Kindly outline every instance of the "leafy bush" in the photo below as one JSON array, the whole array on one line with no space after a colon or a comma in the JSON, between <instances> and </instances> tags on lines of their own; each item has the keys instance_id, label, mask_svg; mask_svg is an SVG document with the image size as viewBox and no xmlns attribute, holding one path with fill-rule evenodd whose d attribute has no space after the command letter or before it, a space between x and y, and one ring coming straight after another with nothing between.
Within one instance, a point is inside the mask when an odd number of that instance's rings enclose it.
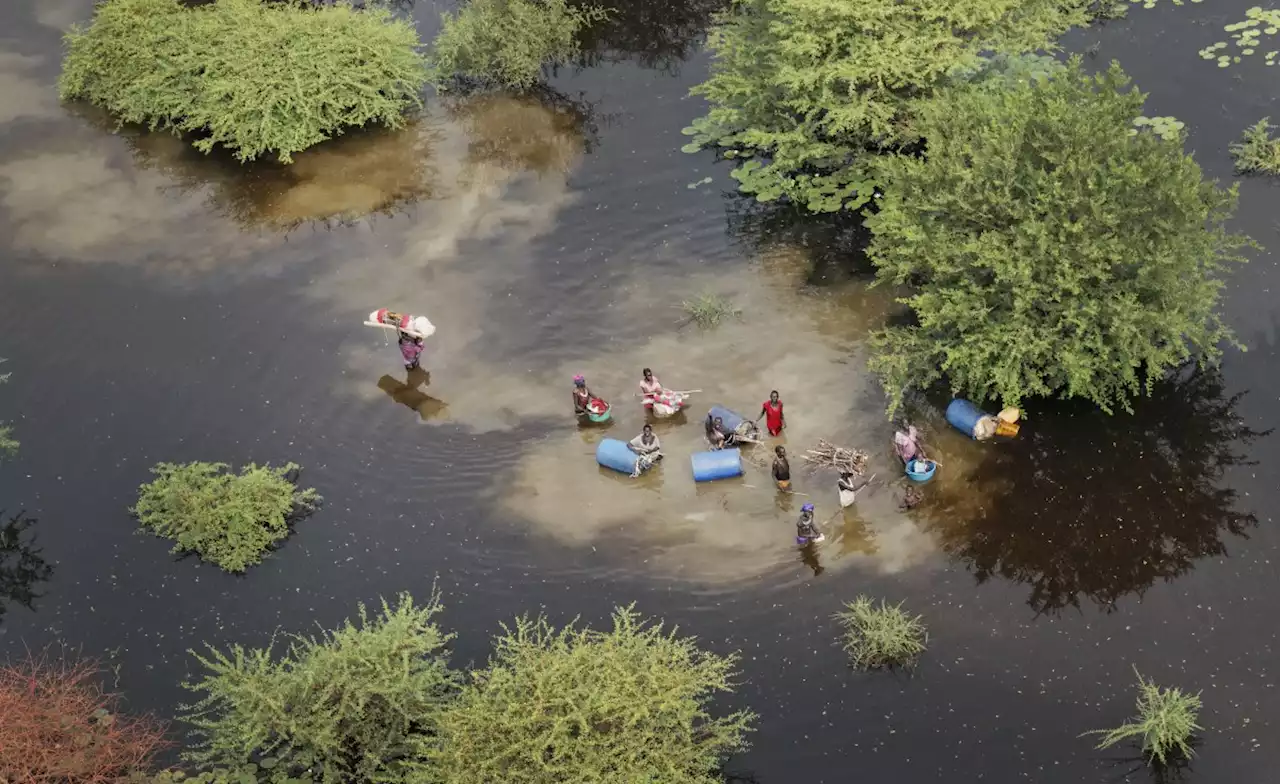
<instances>
[{"instance_id":1,"label":"leafy bush","mask_svg":"<svg viewBox=\"0 0 1280 784\"><path fill-rule=\"evenodd\" d=\"M1240 261L1249 239L1225 231L1237 194L1205 181L1197 163L1183 152L1181 142L1148 132L1129 133L1145 101L1116 66L1095 77L1085 75L1077 57L1066 70L1039 82L1023 83L1004 90L959 89L921 106L915 127L929 140L926 157L893 156L882 159L878 175L895 183L867 224L874 235L870 253L881 283L914 286L914 294L901 301L912 308L917 324L890 327L874 337L871 366L882 378L895 410L907 388L924 388L946 375L955 394L1017 406L1028 396L1086 397L1109 413L1193 354L1206 362L1216 360L1230 331L1215 312L1227 264Z\"/></svg>"},{"instance_id":2,"label":"leafy bush","mask_svg":"<svg viewBox=\"0 0 1280 784\"><path fill-rule=\"evenodd\" d=\"M564 64L579 54L578 32L589 23L606 18L606 11L595 5L572 6L565 0L470 0L456 14L442 13L442 28L434 42L430 56L433 78L439 85L455 77L490 82L506 87L528 89L538 82L544 65Z\"/></svg>"},{"instance_id":3,"label":"leafy bush","mask_svg":"<svg viewBox=\"0 0 1280 784\"><path fill-rule=\"evenodd\" d=\"M569 626L557 631L544 619L520 618L496 640L496 650L487 668L474 673L458 699L439 718L439 742L430 753L445 784L539 784L629 782L662 782L666 784L709 784L720 780L716 772L726 754L745 747L744 735L754 717L743 711L716 720L706 712L712 692L730 691L736 656L724 657L698 650L693 640L645 623L630 607L615 610L612 632L598 632Z\"/></svg>"},{"instance_id":4,"label":"leafy bush","mask_svg":"<svg viewBox=\"0 0 1280 784\"><path fill-rule=\"evenodd\" d=\"M845 603L845 610L834 615L844 629L844 650L848 653L852 666L861 669L900 666L912 667L926 648L927 634L920 616L912 616L902 610L902 603L890 607L882 600L877 607L869 597L859 596L852 602Z\"/></svg>"},{"instance_id":5,"label":"leafy bush","mask_svg":"<svg viewBox=\"0 0 1280 784\"><path fill-rule=\"evenodd\" d=\"M1104 735L1097 748L1108 748L1133 737L1142 737L1142 750L1152 761L1163 765L1175 757L1187 758L1193 754L1190 741L1194 733L1202 729L1196 722L1201 705L1199 694L1187 694L1176 688L1161 688L1151 681L1146 680L1135 670L1139 687L1137 702L1138 716L1133 720L1115 729L1094 731L1087 733Z\"/></svg>"},{"instance_id":6,"label":"leafy bush","mask_svg":"<svg viewBox=\"0 0 1280 784\"><path fill-rule=\"evenodd\" d=\"M287 653L276 662L270 649L246 649L234 644L226 654L210 647L206 656L192 653L207 671L202 678L185 686L204 696L184 710L198 742L185 756L204 768L242 769L249 761L281 779L308 771L306 778L328 784L375 781L390 784L420 780L421 762L417 754L421 737L430 733L442 703L454 693L458 678L447 667L444 649L453 636L441 632L432 619L442 609L437 595L421 608L405 593L394 607L383 601L381 612L371 620L361 604L357 625L350 622L318 638L291 635Z\"/></svg>"},{"instance_id":7,"label":"leafy bush","mask_svg":"<svg viewBox=\"0 0 1280 784\"><path fill-rule=\"evenodd\" d=\"M703 293L693 300L687 300L682 303L682 308L692 321L704 328L713 328L729 318L741 318L742 311L725 298L712 294Z\"/></svg>"},{"instance_id":8,"label":"leafy bush","mask_svg":"<svg viewBox=\"0 0 1280 784\"><path fill-rule=\"evenodd\" d=\"M1273 138L1270 131L1277 126L1269 124L1269 117L1261 120L1246 130L1241 141L1230 145L1230 152L1235 162L1235 168L1238 173L1260 172L1270 174L1280 174L1280 138Z\"/></svg>"},{"instance_id":9,"label":"leafy bush","mask_svg":"<svg viewBox=\"0 0 1280 784\"><path fill-rule=\"evenodd\" d=\"M134 717L121 713L118 696L104 692L99 681L99 670L93 663L57 661L44 657L29 657L21 663L0 667L0 781L27 784L109 784L146 770L157 753L166 747L163 725L150 717Z\"/></svg>"},{"instance_id":10,"label":"leafy bush","mask_svg":"<svg viewBox=\"0 0 1280 784\"><path fill-rule=\"evenodd\" d=\"M859 208L871 198L877 181L870 164L876 153L914 145L923 135L914 120L918 104L961 71L978 68L985 52L1016 54L1047 48L1056 35L1087 20L1086 3L1069 0L937 0L927 3L892 0L738 0L708 37L715 57L710 78L692 91L710 101L711 111L684 131L694 138L685 151L717 147L726 158L745 159L733 173L742 190L765 202L784 197L817 213Z\"/></svg>"},{"instance_id":11,"label":"leafy bush","mask_svg":"<svg viewBox=\"0 0 1280 784\"><path fill-rule=\"evenodd\" d=\"M16 453L19 446L19 442L11 437L11 428L0 423L0 461L7 457L11 457ZM0 385L8 382L9 374L0 374ZM7 361L0 357L0 363Z\"/></svg>"},{"instance_id":12,"label":"leafy bush","mask_svg":"<svg viewBox=\"0 0 1280 784\"><path fill-rule=\"evenodd\" d=\"M298 469L294 463L278 468L250 464L237 475L228 472L229 466L222 463L193 462L186 464L161 463L152 469L156 479L141 486L139 501L131 510L143 527L176 541L173 552L193 551L226 571L243 572L248 566L260 563L265 553L278 541L288 536L291 520L316 509L321 500L314 489L298 490L293 479Z\"/></svg>"},{"instance_id":13,"label":"leafy bush","mask_svg":"<svg viewBox=\"0 0 1280 784\"><path fill-rule=\"evenodd\" d=\"M394 19L386 8L355 10L345 3L316 8L305 2L264 3L259 0L222 0L189 8L178 0L107 0L99 5L88 29L73 28L66 36L67 54L58 86L62 99L85 99L110 111L123 122L196 134L195 147L206 152L220 144L232 149L241 162L271 152L287 164L293 154L353 127L376 123L399 128L405 110L421 104L419 93L428 76L417 33L409 22Z\"/></svg>"}]
</instances>

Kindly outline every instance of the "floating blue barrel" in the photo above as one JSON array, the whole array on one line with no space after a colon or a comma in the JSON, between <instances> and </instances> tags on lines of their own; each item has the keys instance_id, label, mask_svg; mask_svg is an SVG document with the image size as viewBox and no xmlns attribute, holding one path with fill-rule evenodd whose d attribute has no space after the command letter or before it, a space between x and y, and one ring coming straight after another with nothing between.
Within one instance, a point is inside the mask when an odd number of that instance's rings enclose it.
<instances>
[{"instance_id":1,"label":"floating blue barrel","mask_svg":"<svg viewBox=\"0 0 1280 784\"><path fill-rule=\"evenodd\" d=\"M952 400L947 409L945 415L948 422L958 430L973 438L977 437L977 427L980 421L989 416L970 401L958 398Z\"/></svg>"},{"instance_id":2,"label":"floating blue barrel","mask_svg":"<svg viewBox=\"0 0 1280 784\"><path fill-rule=\"evenodd\" d=\"M599 443L596 453L597 462L602 466L630 475L634 473L638 457L628 446L627 442L610 438L605 438Z\"/></svg>"},{"instance_id":3,"label":"floating blue barrel","mask_svg":"<svg viewBox=\"0 0 1280 784\"><path fill-rule=\"evenodd\" d=\"M693 477L696 482L711 481L741 476L743 472L740 449L733 448L692 454L692 465Z\"/></svg>"},{"instance_id":4,"label":"floating blue barrel","mask_svg":"<svg viewBox=\"0 0 1280 784\"><path fill-rule=\"evenodd\" d=\"M718 405L711 407L709 414L713 421L718 417L722 419L727 433L733 433L737 429L739 425L745 421L744 417L733 411Z\"/></svg>"}]
</instances>

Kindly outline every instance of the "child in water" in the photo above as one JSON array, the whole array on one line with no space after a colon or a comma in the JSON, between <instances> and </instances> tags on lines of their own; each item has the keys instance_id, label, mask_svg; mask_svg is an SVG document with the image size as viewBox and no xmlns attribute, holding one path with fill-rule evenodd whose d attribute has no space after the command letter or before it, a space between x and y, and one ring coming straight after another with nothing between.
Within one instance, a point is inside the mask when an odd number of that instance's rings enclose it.
<instances>
[{"instance_id":1,"label":"child in water","mask_svg":"<svg viewBox=\"0 0 1280 784\"><path fill-rule=\"evenodd\" d=\"M775 449L776 456L772 466L772 473L778 490L783 491L790 491L791 479L789 464L784 447L778 445Z\"/></svg>"},{"instance_id":2,"label":"child in water","mask_svg":"<svg viewBox=\"0 0 1280 784\"><path fill-rule=\"evenodd\" d=\"M417 338L405 332L401 331L399 334L399 345L406 370L413 370L419 367L420 357L423 351L424 343L423 338Z\"/></svg>"},{"instance_id":3,"label":"child in water","mask_svg":"<svg viewBox=\"0 0 1280 784\"><path fill-rule=\"evenodd\" d=\"M805 545L822 541L826 538L818 529L814 519L814 505L806 502L802 507L802 511L797 523L797 530L796 539L798 544Z\"/></svg>"}]
</instances>

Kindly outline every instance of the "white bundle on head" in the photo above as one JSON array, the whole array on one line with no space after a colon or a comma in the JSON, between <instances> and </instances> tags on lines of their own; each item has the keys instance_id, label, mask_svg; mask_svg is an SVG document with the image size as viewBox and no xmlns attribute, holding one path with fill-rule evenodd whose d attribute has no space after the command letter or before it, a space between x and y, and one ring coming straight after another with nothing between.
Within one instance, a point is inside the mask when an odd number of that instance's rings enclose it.
<instances>
[{"instance_id":1,"label":"white bundle on head","mask_svg":"<svg viewBox=\"0 0 1280 784\"><path fill-rule=\"evenodd\" d=\"M435 331L435 326L425 317L419 316L412 319L409 324L409 328L422 337L426 338L432 336Z\"/></svg>"}]
</instances>

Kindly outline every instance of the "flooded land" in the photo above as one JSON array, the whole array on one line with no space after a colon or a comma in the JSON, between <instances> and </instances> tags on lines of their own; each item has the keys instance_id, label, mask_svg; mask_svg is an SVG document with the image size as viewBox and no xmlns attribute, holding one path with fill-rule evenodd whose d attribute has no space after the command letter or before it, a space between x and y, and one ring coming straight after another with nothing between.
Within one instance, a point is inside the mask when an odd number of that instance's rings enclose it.
<instances>
[{"instance_id":1,"label":"flooded land","mask_svg":"<svg viewBox=\"0 0 1280 784\"><path fill-rule=\"evenodd\" d=\"M0 509L31 515L39 553L0 546L0 649L9 654L58 642L109 662L132 707L171 716L192 663L186 651L203 643L263 643L276 628L302 632L346 618L357 602L440 585L459 663L482 660L500 623L525 610L599 622L619 603L678 624L717 652L742 651L742 683L730 702L761 714L751 747L729 769L753 782L1113 782L1151 779L1135 749L1100 752L1083 732L1120 723L1131 713L1133 670L1202 694L1204 738L1184 780L1252 784L1275 780L1280 726L1280 536L1273 521L1280 494L1280 371L1279 179L1243 178L1235 226L1265 246L1230 279L1224 315L1248 351L1228 350L1220 370L1189 369L1163 382L1130 414L1104 415L1087 406L1034 402L1017 440L979 445L946 426L944 396L916 404L942 467L920 506L905 511L882 390L866 368L866 337L894 313L896 291L873 287L856 219L812 218L742 197L712 153L682 154L682 130L705 106L687 92L708 73L701 40L718 2L637 0L588 38L581 61L529 96L430 96L426 110L401 129L359 131L299 154L291 167L200 154L176 137L124 127L92 108L57 102L61 30L90 16L92 0L14 0L0 5L0 355L11 378L0 390L0 419L13 423L22 451L0 468ZM1227 144L1278 104L1280 74L1257 57L1223 70L1196 55L1250 6L1241 0L1180 6L1164 1L1063 41L1095 68L1118 58L1156 113L1185 120L1193 154L1210 177L1233 179ZM271 557L243 577L169 554L165 541L138 534L127 509L156 461L297 462L327 502ZM823 438L868 449L879 482L840 513L832 474L796 468L795 496L776 493L760 446L741 479L695 485L686 456L703 447L701 418L714 402L754 417L773 388L782 392L793 454ZM829 617L859 592L905 602L929 624L929 651L912 676L851 673ZM601 437L632 438L647 419L634 394L645 366L672 388L700 390L689 413L654 423L669 459L636 481L597 467L593 453ZM395 343L361 323L380 306L426 314L436 326L420 371L404 372ZM608 427L581 427L571 414L571 380L578 372L615 407ZM689 322L680 303L703 292L730 299L742 314L709 331ZM829 537L820 547L796 550L793 523L803 501L815 502ZM418 3L412 12L425 39L436 30L438 6Z\"/></svg>"}]
</instances>

